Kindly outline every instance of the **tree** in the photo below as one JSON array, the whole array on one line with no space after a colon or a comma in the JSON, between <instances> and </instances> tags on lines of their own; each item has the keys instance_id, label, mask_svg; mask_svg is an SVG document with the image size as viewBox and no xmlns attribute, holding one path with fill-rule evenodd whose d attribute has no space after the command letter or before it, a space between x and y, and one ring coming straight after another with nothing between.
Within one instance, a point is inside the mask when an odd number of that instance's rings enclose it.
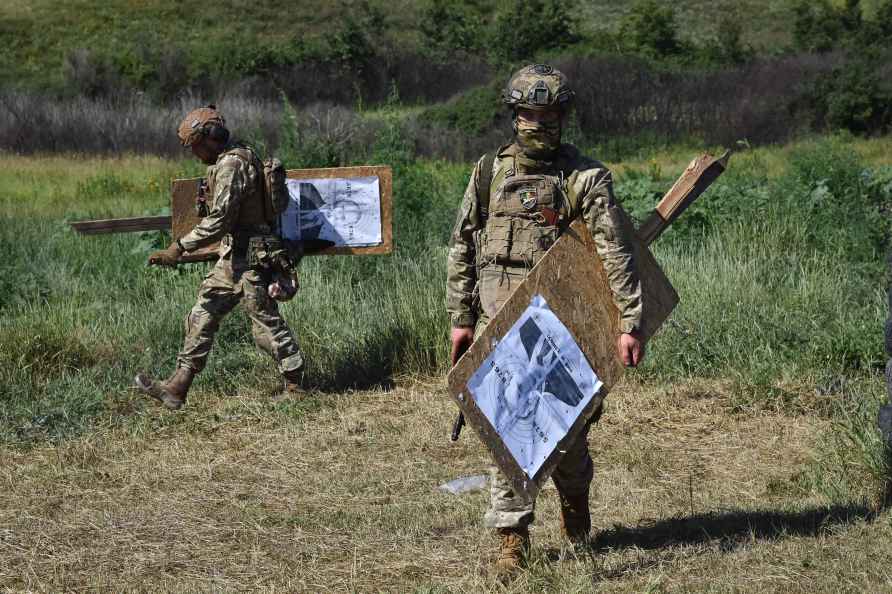
<instances>
[{"instance_id":1,"label":"tree","mask_svg":"<svg viewBox=\"0 0 892 594\"><path fill-rule=\"evenodd\" d=\"M481 49L485 44L484 37L486 33L482 12L476 3L465 0L434 0L422 11L419 28L423 36L422 47L433 57L441 59L449 58L457 52L472 53Z\"/></svg>"},{"instance_id":2,"label":"tree","mask_svg":"<svg viewBox=\"0 0 892 594\"><path fill-rule=\"evenodd\" d=\"M841 8L834 7L829 0L798 0L793 7L794 17L793 37L795 46L801 50L812 52L826 52L845 45L861 45L866 41L871 44L875 40L863 39L865 30L863 16L859 0L847 0Z\"/></svg>"},{"instance_id":3,"label":"tree","mask_svg":"<svg viewBox=\"0 0 892 594\"><path fill-rule=\"evenodd\" d=\"M736 14L725 14L719 22L715 38L706 42L704 49L707 58L715 62L722 63L741 64L748 61L753 57L755 52L751 46L742 41L743 34L742 19Z\"/></svg>"},{"instance_id":4,"label":"tree","mask_svg":"<svg viewBox=\"0 0 892 594\"><path fill-rule=\"evenodd\" d=\"M622 21L620 29L620 34L626 45L636 52L653 57L664 57L680 53L682 46L677 37L677 26L673 6L654 0L638 0Z\"/></svg>"},{"instance_id":5,"label":"tree","mask_svg":"<svg viewBox=\"0 0 892 594\"><path fill-rule=\"evenodd\" d=\"M887 44L892 44L892 0L886 0L878 6L874 21L878 29L879 35L885 40Z\"/></svg>"},{"instance_id":6,"label":"tree","mask_svg":"<svg viewBox=\"0 0 892 594\"><path fill-rule=\"evenodd\" d=\"M575 43L579 39L571 30L567 3L561 0L513 0L506 4L496 17L491 47L492 54L498 60L510 62L531 57L543 50L558 48Z\"/></svg>"}]
</instances>

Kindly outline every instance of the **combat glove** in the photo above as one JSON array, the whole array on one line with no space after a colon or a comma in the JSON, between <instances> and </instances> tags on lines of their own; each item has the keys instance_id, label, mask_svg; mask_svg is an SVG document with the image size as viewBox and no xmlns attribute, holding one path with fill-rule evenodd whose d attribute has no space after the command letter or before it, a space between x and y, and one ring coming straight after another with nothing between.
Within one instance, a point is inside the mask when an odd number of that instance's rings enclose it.
<instances>
[{"instance_id":1,"label":"combat glove","mask_svg":"<svg viewBox=\"0 0 892 594\"><path fill-rule=\"evenodd\" d=\"M178 265L180 257L184 252L180 245L178 240L173 242L164 250L157 251L151 254L148 259L148 265L157 265L175 267Z\"/></svg>"}]
</instances>

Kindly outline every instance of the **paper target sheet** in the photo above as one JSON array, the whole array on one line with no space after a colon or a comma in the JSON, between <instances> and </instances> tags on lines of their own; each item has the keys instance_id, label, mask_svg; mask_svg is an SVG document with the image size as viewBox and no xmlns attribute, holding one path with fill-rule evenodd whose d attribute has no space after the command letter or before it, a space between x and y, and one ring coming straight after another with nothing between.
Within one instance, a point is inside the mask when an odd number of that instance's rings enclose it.
<instances>
[{"instance_id":1,"label":"paper target sheet","mask_svg":"<svg viewBox=\"0 0 892 594\"><path fill-rule=\"evenodd\" d=\"M528 307L469 380L467 385L476 405L495 429L518 464L529 477L533 478L560 441L568 432L585 407L601 387L602 383L567 329L552 311L541 295L535 295Z\"/></svg>"},{"instance_id":2,"label":"paper target sheet","mask_svg":"<svg viewBox=\"0 0 892 594\"><path fill-rule=\"evenodd\" d=\"M378 177L353 177L349 178L310 179L287 179L287 185L291 199L286 210L282 215L281 226L284 238L296 241L315 240L325 240L333 242L335 246L362 247L382 244L382 226L380 186Z\"/></svg>"}]
</instances>

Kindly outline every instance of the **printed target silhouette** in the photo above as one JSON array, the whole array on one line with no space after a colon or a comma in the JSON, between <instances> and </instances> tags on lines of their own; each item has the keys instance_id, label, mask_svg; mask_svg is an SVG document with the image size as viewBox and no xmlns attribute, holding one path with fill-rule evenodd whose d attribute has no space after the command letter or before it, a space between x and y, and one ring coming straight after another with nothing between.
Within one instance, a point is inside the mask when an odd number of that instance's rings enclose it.
<instances>
[{"instance_id":1,"label":"printed target silhouette","mask_svg":"<svg viewBox=\"0 0 892 594\"><path fill-rule=\"evenodd\" d=\"M321 239L323 234L337 234L336 229L348 228L358 224L364 218L360 203L342 196L346 193L349 197L349 191L343 193L339 191L327 201L313 183L303 182L299 184L300 202L300 212L298 225L302 239L309 240Z\"/></svg>"},{"instance_id":2,"label":"printed target silhouette","mask_svg":"<svg viewBox=\"0 0 892 594\"><path fill-rule=\"evenodd\" d=\"M566 433L569 429L563 418L584 399L582 394L535 320L532 316L524 322L518 330L518 336L524 349L507 352L499 361L498 368L483 385L483 393L477 395L478 405L505 442L511 445L510 450L521 468L531 468L536 460L543 461L555 447L546 436Z\"/></svg>"}]
</instances>

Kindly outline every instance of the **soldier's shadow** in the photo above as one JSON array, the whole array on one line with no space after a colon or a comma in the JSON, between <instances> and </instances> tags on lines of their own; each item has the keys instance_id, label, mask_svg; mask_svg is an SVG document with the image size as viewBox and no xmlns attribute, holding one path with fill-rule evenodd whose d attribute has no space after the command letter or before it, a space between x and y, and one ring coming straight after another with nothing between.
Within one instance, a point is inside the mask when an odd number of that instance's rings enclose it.
<instances>
[{"instance_id":1,"label":"soldier's shadow","mask_svg":"<svg viewBox=\"0 0 892 594\"><path fill-rule=\"evenodd\" d=\"M847 504L793 511L755 510L751 511L735 510L668 519L637 526L616 526L601 532L594 537L585 553L591 555L593 563L593 580L608 579L643 570L666 562L665 555L656 554L687 546L700 546L709 551L731 552L754 541L773 541L791 537L816 537L827 533L837 526L851 524L861 520L874 521L878 511L863 504ZM609 567L598 561L605 552L624 549L650 551L654 554L640 554L636 560ZM549 560L557 561L562 556L559 550L551 550L547 552Z\"/></svg>"},{"instance_id":2,"label":"soldier's shadow","mask_svg":"<svg viewBox=\"0 0 892 594\"><path fill-rule=\"evenodd\" d=\"M425 359L429 368L435 368L437 364L437 353L435 348L419 349L417 339L410 329L397 324L383 329L378 333L345 349L336 357L326 362L324 368L311 373L308 383L310 388L323 392L342 392L346 390L392 389L396 386L393 377L399 361L409 354L418 361Z\"/></svg>"}]
</instances>

